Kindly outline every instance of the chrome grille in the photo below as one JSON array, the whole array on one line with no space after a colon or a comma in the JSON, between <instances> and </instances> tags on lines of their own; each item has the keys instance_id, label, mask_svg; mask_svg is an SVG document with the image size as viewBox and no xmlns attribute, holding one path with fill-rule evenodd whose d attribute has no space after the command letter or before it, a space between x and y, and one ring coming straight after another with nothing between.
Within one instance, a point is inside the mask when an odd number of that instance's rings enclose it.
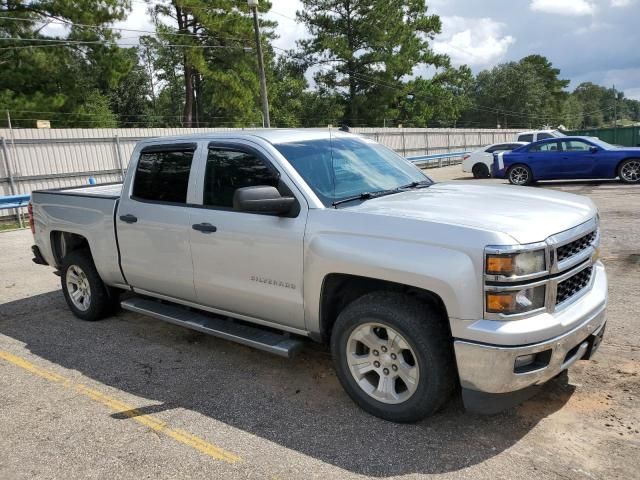
<instances>
[{"instance_id":1,"label":"chrome grille","mask_svg":"<svg viewBox=\"0 0 640 480\"><path fill-rule=\"evenodd\" d=\"M578 254L592 245L595 240L596 236L596 231L593 231L567 244L558 247L556 252L557 256L557 261L560 262L564 260L574 256Z\"/></svg>"},{"instance_id":2,"label":"chrome grille","mask_svg":"<svg viewBox=\"0 0 640 480\"><path fill-rule=\"evenodd\" d=\"M557 286L556 305L560 304L567 300L588 286L591 279L593 267L589 267L582 270L576 274L561 282Z\"/></svg>"}]
</instances>

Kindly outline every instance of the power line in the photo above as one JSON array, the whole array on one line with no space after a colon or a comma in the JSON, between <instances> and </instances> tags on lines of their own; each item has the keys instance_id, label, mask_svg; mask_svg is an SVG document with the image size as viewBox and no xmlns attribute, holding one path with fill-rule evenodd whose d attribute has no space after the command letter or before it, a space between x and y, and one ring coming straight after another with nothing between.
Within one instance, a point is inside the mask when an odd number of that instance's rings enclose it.
<instances>
[{"instance_id":1,"label":"power line","mask_svg":"<svg viewBox=\"0 0 640 480\"><path fill-rule=\"evenodd\" d=\"M51 42L57 42L40 45L23 45L4 47L0 47L0 51L21 49L34 48L63 47L67 47L77 45L106 45L123 47L127 48L138 47L140 44L124 44L113 41L102 40L90 41L57 40L53 39L33 39L35 41L40 40ZM251 47L230 46L218 45L200 45L178 44L162 44L162 47L181 48L221 49L226 50L236 50L241 49L246 52L252 51ZM0 38L0 40L7 40L18 41L27 40L31 41L32 39L8 38Z\"/></svg>"},{"instance_id":2,"label":"power line","mask_svg":"<svg viewBox=\"0 0 640 480\"><path fill-rule=\"evenodd\" d=\"M87 28L97 30L109 30L115 32L121 32L144 33L156 36L174 36L193 37L201 39L205 39L207 38L198 34L171 32L161 32L148 30L132 29L104 26L75 23L71 22L55 17L54 20L50 20L46 23L56 25L64 25L72 27ZM6 20L32 23L36 20L15 17L0 16L0 20ZM215 39L247 42L250 39L234 37L222 37L216 36ZM171 27L164 25L165 26L171 28Z\"/></svg>"}]
</instances>

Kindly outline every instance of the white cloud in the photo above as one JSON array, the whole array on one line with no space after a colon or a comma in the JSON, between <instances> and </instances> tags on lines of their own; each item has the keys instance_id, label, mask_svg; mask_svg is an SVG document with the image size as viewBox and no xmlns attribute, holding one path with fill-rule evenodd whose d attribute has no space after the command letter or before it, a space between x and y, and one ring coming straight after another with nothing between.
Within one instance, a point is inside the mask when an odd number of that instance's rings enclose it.
<instances>
[{"instance_id":1,"label":"white cloud","mask_svg":"<svg viewBox=\"0 0 640 480\"><path fill-rule=\"evenodd\" d=\"M484 67L492 65L504 58L510 45L515 42L515 38L510 35L502 35L505 25L490 18L473 18L454 16L441 16L443 34L439 35L433 42L433 50L437 53L442 53L450 56L455 65L466 64L477 67Z\"/></svg>"},{"instance_id":2,"label":"white cloud","mask_svg":"<svg viewBox=\"0 0 640 480\"><path fill-rule=\"evenodd\" d=\"M626 7L632 4L633 2L633 0L611 0L610 4L611 4L612 7Z\"/></svg>"},{"instance_id":3,"label":"white cloud","mask_svg":"<svg viewBox=\"0 0 640 480\"><path fill-rule=\"evenodd\" d=\"M625 97L636 100L640 100L640 87L636 87L638 88L632 88L624 90L625 96Z\"/></svg>"},{"instance_id":4,"label":"white cloud","mask_svg":"<svg viewBox=\"0 0 640 480\"><path fill-rule=\"evenodd\" d=\"M289 0L286 10L280 5L273 1L274 8L265 16L270 20L276 21L278 25L274 32L279 36L273 43L275 47L287 50L296 48L296 41L308 37L309 35L304 24L296 22L295 17L295 12L302 9L302 3L298 0Z\"/></svg>"},{"instance_id":5,"label":"white cloud","mask_svg":"<svg viewBox=\"0 0 640 480\"><path fill-rule=\"evenodd\" d=\"M546 13L569 16L576 16L593 15L595 12L595 5L587 0L532 0L529 7L532 11L536 11ZM627 1L625 0L611 0L614 1Z\"/></svg>"}]
</instances>

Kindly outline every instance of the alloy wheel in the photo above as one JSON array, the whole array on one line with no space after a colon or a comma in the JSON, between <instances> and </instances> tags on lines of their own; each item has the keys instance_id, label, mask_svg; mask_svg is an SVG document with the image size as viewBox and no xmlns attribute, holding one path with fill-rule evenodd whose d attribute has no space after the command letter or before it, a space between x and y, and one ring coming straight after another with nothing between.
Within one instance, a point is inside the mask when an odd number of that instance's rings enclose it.
<instances>
[{"instance_id":1,"label":"alloy wheel","mask_svg":"<svg viewBox=\"0 0 640 480\"><path fill-rule=\"evenodd\" d=\"M361 389L377 401L388 404L396 404L404 402L412 396L417 389L419 381L419 367L416 356L408 342L400 333L386 325L371 322L359 325L352 332L347 342L347 361L350 372Z\"/></svg>"},{"instance_id":2,"label":"alloy wheel","mask_svg":"<svg viewBox=\"0 0 640 480\"><path fill-rule=\"evenodd\" d=\"M520 185L525 185L529 180L529 172L526 168L521 166L517 166L512 169L510 173L510 179L513 184Z\"/></svg>"},{"instance_id":3,"label":"alloy wheel","mask_svg":"<svg viewBox=\"0 0 640 480\"><path fill-rule=\"evenodd\" d=\"M68 267L66 275L66 284L69 297L75 307L82 311L88 310L91 304L91 291L88 279L84 271L76 265L72 265Z\"/></svg>"},{"instance_id":4,"label":"alloy wheel","mask_svg":"<svg viewBox=\"0 0 640 480\"><path fill-rule=\"evenodd\" d=\"M625 163L622 167L620 171L620 175L625 181L630 182L638 182L640 179L640 160L633 160Z\"/></svg>"}]
</instances>

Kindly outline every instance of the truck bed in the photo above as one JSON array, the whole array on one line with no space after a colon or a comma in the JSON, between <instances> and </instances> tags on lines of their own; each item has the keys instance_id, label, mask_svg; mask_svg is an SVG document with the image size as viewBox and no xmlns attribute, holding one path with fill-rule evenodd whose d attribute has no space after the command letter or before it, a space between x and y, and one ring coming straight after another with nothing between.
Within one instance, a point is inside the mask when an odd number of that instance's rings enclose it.
<instances>
[{"instance_id":1,"label":"truck bed","mask_svg":"<svg viewBox=\"0 0 640 480\"><path fill-rule=\"evenodd\" d=\"M34 191L31 196L35 223L35 238L36 244L48 264L57 267L59 262L55 257L53 245L57 232L64 232L84 237L90 246L93 259L97 269L104 281L109 284L123 284L124 280L119 265L119 256L114 218L123 184L113 184L93 185Z\"/></svg>"},{"instance_id":2,"label":"truck bed","mask_svg":"<svg viewBox=\"0 0 640 480\"><path fill-rule=\"evenodd\" d=\"M86 185L74 187L68 187L57 189L39 190L32 192L35 194L45 193L46 194L64 194L78 196L91 196L107 198L118 199L120 196L122 188L122 183L108 183L110 184L96 185Z\"/></svg>"}]
</instances>

